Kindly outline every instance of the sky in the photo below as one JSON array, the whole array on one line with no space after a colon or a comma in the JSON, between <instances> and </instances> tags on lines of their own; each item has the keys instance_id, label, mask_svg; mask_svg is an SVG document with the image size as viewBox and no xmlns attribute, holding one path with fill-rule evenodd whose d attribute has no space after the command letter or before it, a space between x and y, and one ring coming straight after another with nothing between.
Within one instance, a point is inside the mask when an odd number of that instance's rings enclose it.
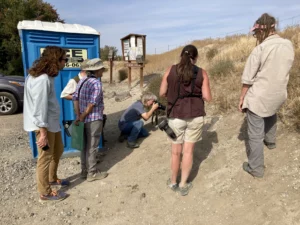
<instances>
[{"instance_id":1,"label":"sky","mask_svg":"<svg viewBox=\"0 0 300 225\"><path fill-rule=\"evenodd\" d=\"M117 47L119 56L121 53L121 38L131 33L146 35L146 50L147 54L159 54L178 47L188 44L194 40L199 40L207 38L215 38L240 33L247 33L259 16L265 12L269 13L279 20L279 28L282 29L289 25L300 23L300 0L294 0L213 0L209 1L193 0L89 0L44 0L54 6L61 18L65 20L65 23L86 25L91 27L100 32L100 47L104 47L105 45Z\"/></svg>"}]
</instances>

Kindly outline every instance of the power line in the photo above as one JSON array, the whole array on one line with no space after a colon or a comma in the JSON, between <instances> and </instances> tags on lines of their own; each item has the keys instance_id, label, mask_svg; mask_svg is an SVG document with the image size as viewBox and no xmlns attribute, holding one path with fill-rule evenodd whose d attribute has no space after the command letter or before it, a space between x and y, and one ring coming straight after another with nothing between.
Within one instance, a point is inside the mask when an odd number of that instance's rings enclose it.
<instances>
[{"instance_id":1,"label":"power line","mask_svg":"<svg viewBox=\"0 0 300 225\"><path fill-rule=\"evenodd\" d=\"M218 35L216 35L216 37L225 36L223 35L227 36L231 34L239 34L237 33L241 34L240 32L250 33L249 32L250 28L249 30L244 28L245 29L234 30L236 31L223 32ZM298 23L300 23L300 21L299 21L294 24L294 19L298 17L300 17L300 14L293 16L280 20L277 20L277 24L278 23L284 22L282 21L292 20L292 25L294 25ZM186 44L187 42L183 44L181 44L183 43L179 44L168 45L167 48L166 47L162 47L159 49L165 48L169 51L171 46L176 46L178 47ZM156 50L159 48L155 48L155 53L156 55ZM191 41L188 42L191 43Z\"/></svg>"}]
</instances>

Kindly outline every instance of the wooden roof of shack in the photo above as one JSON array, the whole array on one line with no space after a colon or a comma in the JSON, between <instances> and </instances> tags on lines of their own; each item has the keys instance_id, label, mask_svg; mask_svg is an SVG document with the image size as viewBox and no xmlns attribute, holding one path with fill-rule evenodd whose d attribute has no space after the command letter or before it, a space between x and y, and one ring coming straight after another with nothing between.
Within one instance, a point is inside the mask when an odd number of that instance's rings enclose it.
<instances>
[{"instance_id":1,"label":"wooden roof of shack","mask_svg":"<svg viewBox=\"0 0 300 225\"><path fill-rule=\"evenodd\" d=\"M144 37L146 37L146 35L138 34L134 34L132 33L127 35L124 37L120 39L122 40L127 39L131 36Z\"/></svg>"}]
</instances>

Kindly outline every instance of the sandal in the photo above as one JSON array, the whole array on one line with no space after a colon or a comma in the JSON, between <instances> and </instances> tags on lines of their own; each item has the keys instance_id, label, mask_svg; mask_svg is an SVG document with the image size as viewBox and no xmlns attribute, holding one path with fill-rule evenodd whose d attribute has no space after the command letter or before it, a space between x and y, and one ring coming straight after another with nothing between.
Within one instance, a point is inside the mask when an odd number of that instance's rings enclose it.
<instances>
[{"instance_id":1,"label":"sandal","mask_svg":"<svg viewBox=\"0 0 300 225\"><path fill-rule=\"evenodd\" d=\"M50 194L46 195L40 195L39 202L44 203L42 202L55 201L59 201L64 200L67 196L68 198L68 194L67 194L63 192L57 192L52 190Z\"/></svg>"},{"instance_id":2,"label":"sandal","mask_svg":"<svg viewBox=\"0 0 300 225\"><path fill-rule=\"evenodd\" d=\"M69 186L70 184L70 182L68 180L62 179L57 179L56 181L50 182L49 183L50 185L54 185Z\"/></svg>"}]
</instances>

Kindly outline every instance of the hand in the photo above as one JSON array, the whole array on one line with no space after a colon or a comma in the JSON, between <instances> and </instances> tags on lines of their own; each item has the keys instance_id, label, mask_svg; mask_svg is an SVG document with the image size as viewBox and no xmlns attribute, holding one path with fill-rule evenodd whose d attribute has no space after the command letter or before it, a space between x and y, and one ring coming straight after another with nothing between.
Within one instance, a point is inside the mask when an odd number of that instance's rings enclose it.
<instances>
[{"instance_id":1,"label":"hand","mask_svg":"<svg viewBox=\"0 0 300 225\"><path fill-rule=\"evenodd\" d=\"M46 146L47 144L49 146L47 135L45 135L41 134L39 137L38 141L36 143L39 148L42 148Z\"/></svg>"},{"instance_id":2,"label":"hand","mask_svg":"<svg viewBox=\"0 0 300 225\"><path fill-rule=\"evenodd\" d=\"M76 115L76 119L75 119L74 123L77 127L79 125L80 117L80 115Z\"/></svg>"},{"instance_id":3,"label":"hand","mask_svg":"<svg viewBox=\"0 0 300 225\"><path fill-rule=\"evenodd\" d=\"M240 99L239 105L238 106L238 110L243 113L244 111L242 108L244 99Z\"/></svg>"},{"instance_id":4,"label":"hand","mask_svg":"<svg viewBox=\"0 0 300 225\"><path fill-rule=\"evenodd\" d=\"M79 120L80 122L84 122L86 115L87 114L83 113L81 115L80 113Z\"/></svg>"},{"instance_id":5,"label":"hand","mask_svg":"<svg viewBox=\"0 0 300 225\"><path fill-rule=\"evenodd\" d=\"M158 103L153 103L152 106L152 110L154 111L159 107Z\"/></svg>"}]
</instances>

